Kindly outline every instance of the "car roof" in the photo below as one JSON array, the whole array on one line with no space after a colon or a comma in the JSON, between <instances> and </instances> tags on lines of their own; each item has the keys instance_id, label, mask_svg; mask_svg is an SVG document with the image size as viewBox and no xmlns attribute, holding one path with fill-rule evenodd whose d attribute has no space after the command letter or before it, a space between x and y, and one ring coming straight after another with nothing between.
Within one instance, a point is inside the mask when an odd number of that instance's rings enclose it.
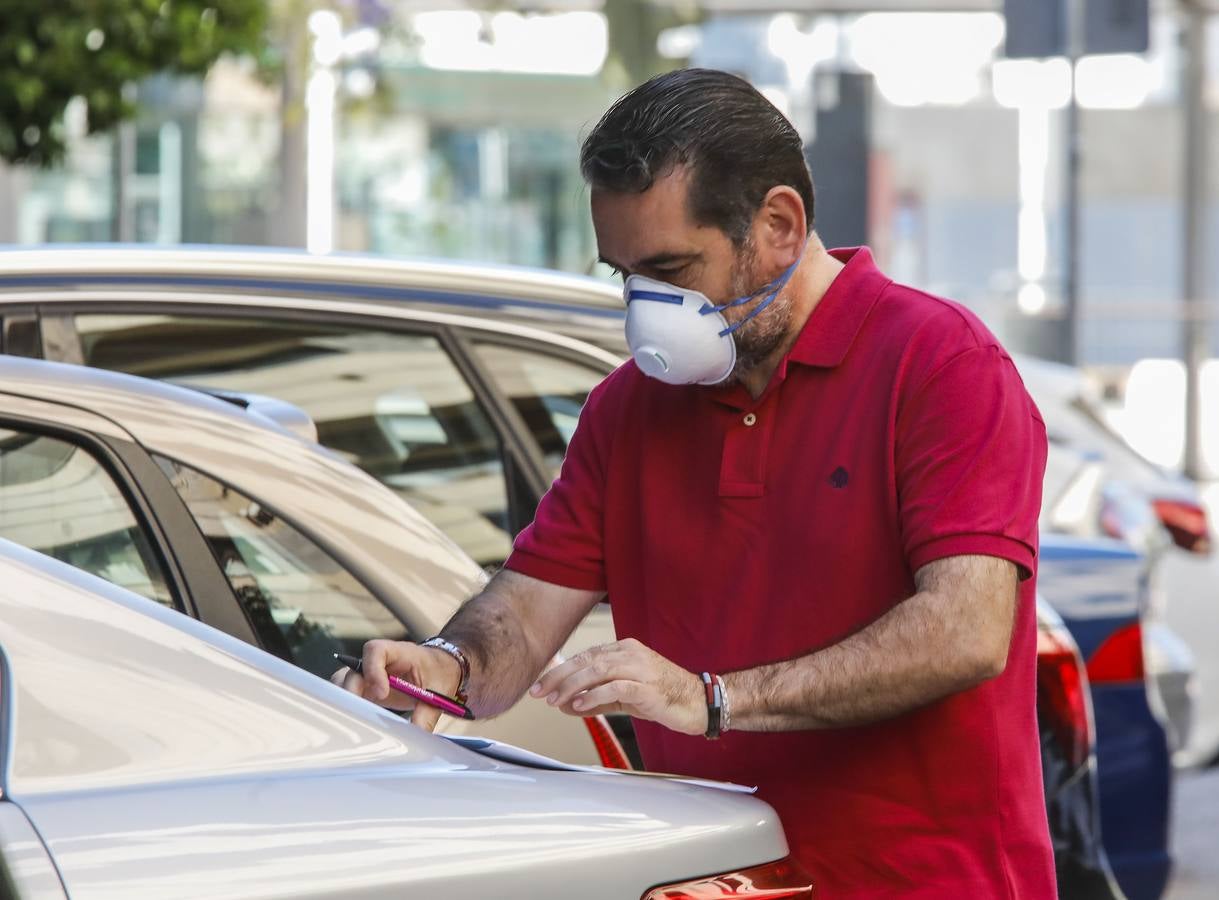
<instances>
[{"instance_id":1,"label":"car roof","mask_svg":"<svg viewBox=\"0 0 1219 900\"><path fill-rule=\"evenodd\" d=\"M0 250L0 303L74 303L86 308L91 304L137 303L165 306L222 300L242 306L286 305L324 312L331 303L337 311L376 315L402 313L550 342L580 341L568 349L588 351L610 365L621 361L626 350L621 324L624 312L620 290L597 279L552 271L458 261L401 260L361 255L311 255L297 250L200 247L159 248L141 245L57 245L48 247Z\"/></svg>"},{"instance_id":2,"label":"car roof","mask_svg":"<svg viewBox=\"0 0 1219 900\"><path fill-rule=\"evenodd\" d=\"M174 428L166 415L148 415L154 408L163 407L180 421L223 419L236 438L262 437L267 429L287 436L290 432L276 423L202 391L112 371L71 364L0 355L0 390L85 408L113 421L138 439L150 438L153 444L161 430Z\"/></svg>"},{"instance_id":3,"label":"car roof","mask_svg":"<svg viewBox=\"0 0 1219 900\"><path fill-rule=\"evenodd\" d=\"M253 497L325 547L337 560L357 569L369 588L392 604L411 626L438 629L483 580L483 572L460 548L395 493L335 453L303 439L267 419L199 391L129 375L79 366L0 355L0 393L87 411L121 428L144 448L201 471Z\"/></svg>"},{"instance_id":4,"label":"car roof","mask_svg":"<svg viewBox=\"0 0 1219 900\"><path fill-rule=\"evenodd\" d=\"M263 280L308 281L353 284L377 284L402 288L424 288L465 292L481 290L537 300L600 306L621 311L621 291L595 278L536 268L446 260L388 258L369 254L339 253L322 255L284 248L193 246L159 247L144 245L94 244L0 249L0 285L42 278L67 277L77 280L134 276L167 276L213 278L219 271L231 276Z\"/></svg>"}]
</instances>

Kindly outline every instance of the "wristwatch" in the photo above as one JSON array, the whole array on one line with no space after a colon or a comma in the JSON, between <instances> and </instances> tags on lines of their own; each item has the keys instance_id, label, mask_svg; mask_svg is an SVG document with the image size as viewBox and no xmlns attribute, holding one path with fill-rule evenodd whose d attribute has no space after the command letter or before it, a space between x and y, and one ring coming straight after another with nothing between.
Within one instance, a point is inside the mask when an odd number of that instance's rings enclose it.
<instances>
[{"instance_id":1,"label":"wristwatch","mask_svg":"<svg viewBox=\"0 0 1219 900\"><path fill-rule=\"evenodd\" d=\"M468 659L462 650L457 646L444 638L437 636L422 642L420 646L438 649L452 656L459 664L461 675L460 682L454 698L465 705L467 701L467 692L470 673L470 667Z\"/></svg>"}]
</instances>

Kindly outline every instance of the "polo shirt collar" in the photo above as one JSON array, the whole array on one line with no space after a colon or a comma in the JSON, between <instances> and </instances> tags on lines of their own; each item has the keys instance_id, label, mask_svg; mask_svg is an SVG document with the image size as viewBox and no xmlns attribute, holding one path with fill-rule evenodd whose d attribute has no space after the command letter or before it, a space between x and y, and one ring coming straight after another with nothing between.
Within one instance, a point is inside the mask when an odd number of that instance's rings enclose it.
<instances>
[{"instance_id":1,"label":"polo shirt collar","mask_svg":"<svg viewBox=\"0 0 1219 900\"><path fill-rule=\"evenodd\" d=\"M794 345L778 366L764 392L755 400L741 383L711 387L705 395L715 402L739 410L750 410L760 407L786 378L790 363L797 363L815 367L834 368L842 362L880 295L892 281L876 267L868 247L833 249L828 252L845 265L831 283L803 327Z\"/></svg>"},{"instance_id":2,"label":"polo shirt collar","mask_svg":"<svg viewBox=\"0 0 1219 900\"><path fill-rule=\"evenodd\" d=\"M876 267L871 251L866 247L829 250L830 254L845 265L832 282L806 323L785 361L820 367L833 368L842 362L881 293L892 281Z\"/></svg>"}]
</instances>

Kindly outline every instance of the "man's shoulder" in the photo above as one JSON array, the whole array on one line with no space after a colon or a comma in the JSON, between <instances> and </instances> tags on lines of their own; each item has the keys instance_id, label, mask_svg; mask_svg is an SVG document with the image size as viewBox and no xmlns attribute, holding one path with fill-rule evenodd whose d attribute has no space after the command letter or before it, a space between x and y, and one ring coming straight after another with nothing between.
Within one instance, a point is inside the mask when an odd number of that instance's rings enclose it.
<instances>
[{"instance_id":1,"label":"man's shoulder","mask_svg":"<svg viewBox=\"0 0 1219 900\"><path fill-rule=\"evenodd\" d=\"M959 302L904 284L893 282L886 287L874 310L869 323L900 361L900 369L908 386L917 386L945 365L964 354L989 357L1000 364L1011 365L1010 358L998 339L974 312Z\"/></svg>"},{"instance_id":2,"label":"man's shoulder","mask_svg":"<svg viewBox=\"0 0 1219 900\"><path fill-rule=\"evenodd\" d=\"M998 340L976 313L961 303L906 284L891 282L884 291L875 311L886 330L913 340L946 343L959 350L1000 345Z\"/></svg>"}]
</instances>

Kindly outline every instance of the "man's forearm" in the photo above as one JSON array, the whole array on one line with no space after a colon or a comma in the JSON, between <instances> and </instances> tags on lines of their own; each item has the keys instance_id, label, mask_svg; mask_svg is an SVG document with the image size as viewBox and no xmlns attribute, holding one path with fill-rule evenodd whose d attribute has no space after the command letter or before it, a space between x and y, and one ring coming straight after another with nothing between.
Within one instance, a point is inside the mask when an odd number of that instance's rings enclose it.
<instances>
[{"instance_id":1,"label":"man's forearm","mask_svg":"<svg viewBox=\"0 0 1219 900\"><path fill-rule=\"evenodd\" d=\"M505 569L497 573L482 593L463 606L443 629L441 635L462 649L470 663L469 701L472 711L480 718L498 715L517 702L604 593L560 587Z\"/></svg>"},{"instance_id":2,"label":"man's forearm","mask_svg":"<svg viewBox=\"0 0 1219 900\"><path fill-rule=\"evenodd\" d=\"M470 662L469 706L479 719L500 714L516 703L539 674L552 655L532 641L510 599L489 589L462 606L441 632L441 636L460 647Z\"/></svg>"},{"instance_id":3,"label":"man's forearm","mask_svg":"<svg viewBox=\"0 0 1219 900\"><path fill-rule=\"evenodd\" d=\"M781 731L863 725L893 717L971 687L1002 672L1007 649L970 632L976 627L977 617L962 613L947 596L923 591L902 602L877 621L839 643L800 658L724 675L731 706L732 726L734 730ZM1010 637L1010 613L1004 633Z\"/></svg>"},{"instance_id":4,"label":"man's forearm","mask_svg":"<svg viewBox=\"0 0 1219 900\"><path fill-rule=\"evenodd\" d=\"M1007 664L1018 599L1018 569L1006 559L982 555L959 555L928 562L915 572L915 593L872 624L835 645L797 659L724 674L732 730L787 731L853 726L893 717L1000 674ZM696 671L686 670L633 637L583 651L545 675L532 692L574 715L625 713L684 734L701 734L709 723L706 696Z\"/></svg>"}]
</instances>

